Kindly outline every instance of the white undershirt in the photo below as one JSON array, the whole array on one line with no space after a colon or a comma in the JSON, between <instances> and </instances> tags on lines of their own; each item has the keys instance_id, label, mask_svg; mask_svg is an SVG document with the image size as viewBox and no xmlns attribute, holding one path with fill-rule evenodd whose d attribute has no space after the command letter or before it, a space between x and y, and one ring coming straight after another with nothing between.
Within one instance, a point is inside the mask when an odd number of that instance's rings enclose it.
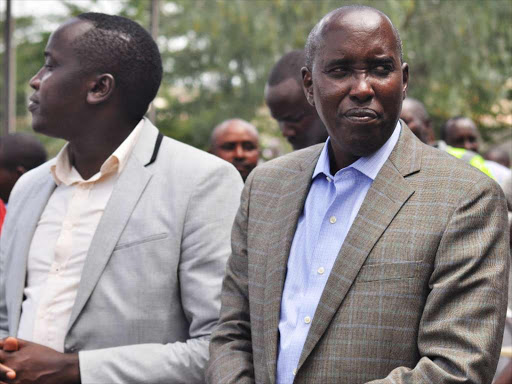
<instances>
[{"instance_id":1,"label":"white undershirt","mask_svg":"<svg viewBox=\"0 0 512 384\"><path fill-rule=\"evenodd\" d=\"M87 180L83 179L69 161L68 144L61 150L56 159L56 163L51 167L51 172L57 186L50 198L38 222L29 251L27 269L27 278L18 333L19 338L47 346L60 352L64 352L64 340L78 289L84 264L91 241L119 176L133 150L144 122L142 119L134 130L107 160L103 164L99 172Z\"/></svg>"}]
</instances>

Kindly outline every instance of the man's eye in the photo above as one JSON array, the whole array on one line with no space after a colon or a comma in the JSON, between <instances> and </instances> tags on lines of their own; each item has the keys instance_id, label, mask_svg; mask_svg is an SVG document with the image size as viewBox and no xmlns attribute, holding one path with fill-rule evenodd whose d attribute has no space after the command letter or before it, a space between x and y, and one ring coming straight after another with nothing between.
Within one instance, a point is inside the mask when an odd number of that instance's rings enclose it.
<instances>
[{"instance_id":1,"label":"man's eye","mask_svg":"<svg viewBox=\"0 0 512 384\"><path fill-rule=\"evenodd\" d=\"M349 70L347 68L343 67L336 67L332 69L329 72L334 75L339 76L343 76L348 74L349 72Z\"/></svg>"},{"instance_id":2,"label":"man's eye","mask_svg":"<svg viewBox=\"0 0 512 384\"><path fill-rule=\"evenodd\" d=\"M249 142L250 143L243 143L243 149L247 151L251 151L255 149L256 148L254 144Z\"/></svg>"},{"instance_id":3,"label":"man's eye","mask_svg":"<svg viewBox=\"0 0 512 384\"><path fill-rule=\"evenodd\" d=\"M303 120L304 115L300 115L298 116L291 116L284 119L283 120L283 121L291 123L297 123Z\"/></svg>"},{"instance_id":4,"label":"man's eye","mask_svg":"<svg viewBox=\"0 0 512 384\"><path fill-rule=\"evenodd\" d=\"M374 67L373 71L378 74L381 75L385 75L389 74L392 70L392 67L389 65L381 65Z\"/></svg>"}]
</instances>

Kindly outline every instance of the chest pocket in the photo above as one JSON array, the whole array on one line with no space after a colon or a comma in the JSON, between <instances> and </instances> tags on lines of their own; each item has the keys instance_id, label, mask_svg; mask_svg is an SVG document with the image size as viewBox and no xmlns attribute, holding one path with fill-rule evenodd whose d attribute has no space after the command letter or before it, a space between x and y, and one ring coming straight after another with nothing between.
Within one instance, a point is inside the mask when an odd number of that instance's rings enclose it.
<instances>
[{"instance_id":1,"label":"chest pocket","mask_svg":"<svg viewBox=\"0 0 512 384\"><path fill-rule=\"evenodd\" d=\"M427 266L422 262L404 262L402 263L384 263L363 265L356 279L356 282L365 282L378 281L393 280L417 277L420 273L421 269Z\"/></svg>"}]
</instances>

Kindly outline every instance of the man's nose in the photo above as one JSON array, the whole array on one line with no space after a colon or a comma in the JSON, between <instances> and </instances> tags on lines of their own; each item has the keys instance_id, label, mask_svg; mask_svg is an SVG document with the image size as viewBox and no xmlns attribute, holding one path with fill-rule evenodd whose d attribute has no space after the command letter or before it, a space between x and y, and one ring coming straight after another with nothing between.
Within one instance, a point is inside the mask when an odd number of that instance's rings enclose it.
<instances>
[{"instance_id":1,"label":"man's nose","mask_svg":"<svg viewBox=\"0 0 512 384\"><path fill-rule=\"evenodd\" d=\"M39 78L40 71L39 71L30 79L29 84L29 86L35 90L38 90L40 85L40 76Z\"/></svg>"},{"instance_id":2,"label":"man's nose","mask_svg":"<svg viewBox=\"0 0 512 384\"><path fill-rule=\"evenodd\" d=\"M242 146L241 145L237 145L235 148L235 154L234 152L235 158L241 159L245 157L245 152Z\"/></svg>"},{"instance_id":3,"label":"man's nose","mask_svg":"<svg viewBox=\"0 0 512 384\"><path fill-rule=\"evenodd\" d=\"M280 129L284 137L291 137L295 136L295 128L292 126L294 125L287 122L282 122L279 124L280 128Z\"/></svg>"},{"instance_id":4,"label":"man's nose","mask_svg":"<svg viewBox=\"0 0 512 384\"><path fill-rule=\"evenodd\" d=\"M372 99L374 95L374 91L367 74L365 73L357 73L353 75L352 84L349 95L353 101L361 102L365 102Z\"/></svg>"}]
</instances>

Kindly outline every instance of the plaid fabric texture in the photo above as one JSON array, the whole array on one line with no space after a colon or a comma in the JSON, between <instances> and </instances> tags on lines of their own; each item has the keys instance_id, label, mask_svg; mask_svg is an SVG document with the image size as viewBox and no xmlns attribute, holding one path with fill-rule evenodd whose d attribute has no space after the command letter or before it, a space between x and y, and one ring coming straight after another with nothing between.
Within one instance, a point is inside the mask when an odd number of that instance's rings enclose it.
<instances>
[{"instance_id":1,"label":"plaid fabric texture","mask_svg":"<svg viewBox=\"0 0 512 384\"><path fill-rule=\"evenodd\" d=\"M507 299L509 255L506 207L502 192L495 182L477 170L452 157L417 140L405 126L398 143L372 185L339 253L316 310L301 356L294 383L478 383L490 383L496 367L502 337ZM221 317L210 343L210 360L207 375L209 383L275 383L280 304L291 243L311 182L311 176L322 147L318 145L283 157L257 168L247 182L232 233L232 252L223 286Z\"/></svg>"}]
</instances>

